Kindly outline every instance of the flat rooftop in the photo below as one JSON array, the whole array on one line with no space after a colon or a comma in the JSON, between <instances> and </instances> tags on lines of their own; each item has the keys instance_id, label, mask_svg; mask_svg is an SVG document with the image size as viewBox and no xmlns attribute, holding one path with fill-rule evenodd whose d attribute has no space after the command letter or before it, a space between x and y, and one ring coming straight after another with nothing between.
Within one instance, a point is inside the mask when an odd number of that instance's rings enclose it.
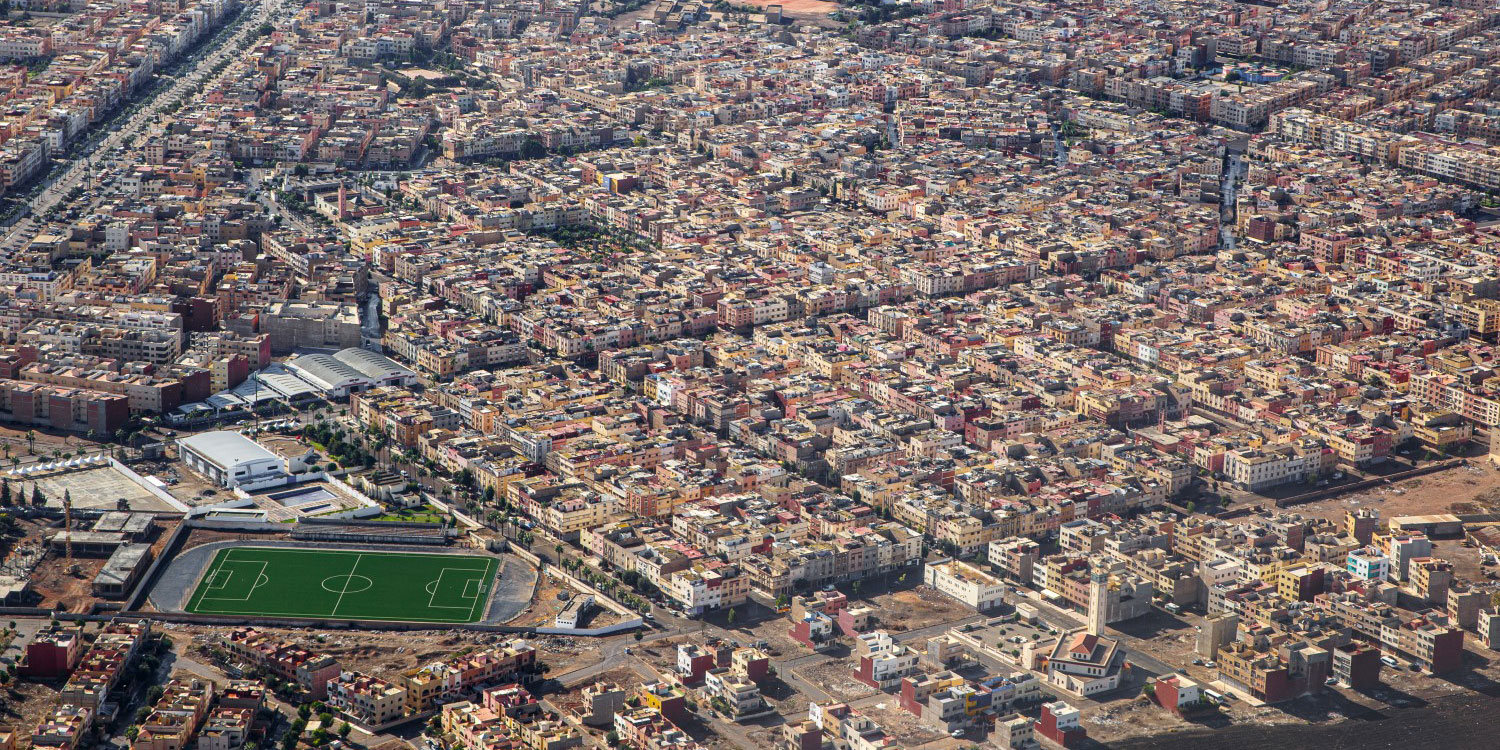
<instances>
[{"instance_id":1,"label":"flat rooftop","mask_svg":"<svg viewBox=\"0 0 1500 750\"><path fill-rule=\"evenodd\" d=\"M33 483L41 489L49 508L62 509L65 494L70 495L74 510L102 511L107 512L120 510L122 504L129 512L174 514L185 512L187 507L164 490L151 485L132 471L124 470L111 463L30 476L11 483L24 491L30 492L26 485Z\"/></svg>"}]
</instances>

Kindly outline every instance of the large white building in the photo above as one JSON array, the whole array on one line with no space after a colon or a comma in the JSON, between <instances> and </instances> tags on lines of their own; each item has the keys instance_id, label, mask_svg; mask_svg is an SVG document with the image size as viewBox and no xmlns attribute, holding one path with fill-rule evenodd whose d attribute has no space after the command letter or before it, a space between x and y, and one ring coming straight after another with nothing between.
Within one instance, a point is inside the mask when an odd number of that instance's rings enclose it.
<instances>
[{"instance_id":1,"label":"large white building","mask_svg":"<svg viewBox=\"0 0 1500 750\"><path fill-rule=\"evenodd\" d=\"M1233 485L1243 490L1254 491L1303 480L1318 473L1324 464L1320 453L1308 450L1298 450L1291 446L1277 446L1273 448L1246 448L1226 452L1224 471Z\"/></svg>"},{"instance_id":2,"label":"large white building","mask_svg":"<svg viewBox=\"0 0 1500 750\"><path fill-rule=\"evenodd\" d=\"M181 458L189 467L224 487L229 488L252 484L287 476L284 459L255 442L236 432L214 431L180 438L177 442Z\"/></svg>"},{"instance_id":3,"label":"large white building","mask_svg":"<svg viewBox=\"0 0 1500 750\"><path fill-rule=\"evenodd\" d=\"M943 594L982 611L997 606L1002 602L1005 586L1000 579L958 559L926 565L924 576L925 582Z\"/></svg>"},{"instance_id":4,"label":"large white building","mask_svg":"<svg viewBox=\"0 0 1500 750\"><path fill-rule=\"evenodd\" d=\"M310 354L295 356L284 363L299 378L317 388L330 398L340 399L372 388L384 386L411 386L419 380L417 374L383 355L363 349L351 348L332 354Z\"/></svg>"},{"instance_id":5,"label":"large white building","mask_svg":"<svg viewBox=\"0 0 1500 750\"><path fill-rule=\"evenodd\" d=\"M1053 641L1047 652L1046 671L1048 684L1079 696L1087 697L1115 689L1120 683L1124 658L1116 640L1077 629Z\"/></svg>"}]
</instances>

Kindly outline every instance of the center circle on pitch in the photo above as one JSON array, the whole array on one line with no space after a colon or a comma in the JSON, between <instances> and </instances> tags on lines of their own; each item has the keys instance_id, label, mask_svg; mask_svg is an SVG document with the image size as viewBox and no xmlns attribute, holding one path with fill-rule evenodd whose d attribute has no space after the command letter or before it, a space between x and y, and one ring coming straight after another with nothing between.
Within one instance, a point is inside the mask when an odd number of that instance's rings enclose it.
<instances>
[{"instance_id":1,"label":"center circle on pitch","mask_svg":"<svg viewBox=\"0 0 1500 750\"><path fill-rule=\"evenodd\" d=\"M358 593L373 587L373 582L370 578L360 575L352 575L346 574L327 578L322 581L321 586L324 590L337 594Z\"/></svg>"}]
</instances>

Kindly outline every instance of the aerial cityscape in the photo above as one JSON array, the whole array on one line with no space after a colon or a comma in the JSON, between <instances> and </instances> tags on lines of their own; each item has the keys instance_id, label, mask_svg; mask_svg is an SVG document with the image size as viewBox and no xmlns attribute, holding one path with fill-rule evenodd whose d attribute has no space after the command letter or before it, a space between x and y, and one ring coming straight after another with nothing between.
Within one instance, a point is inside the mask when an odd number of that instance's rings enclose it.
<instances>
[{"instance_id":1,"label":"aerial cityscape","mask_svg":"<svg viewBox=\"0 0 1500 750\"><path fill-rule=\"evenodd\" d=\"M1192 750L1500 748L1500 319L1500 1L1154 0L1015 2L953 0L0 0L0 750Z\"/></svg>"}]
</instances>

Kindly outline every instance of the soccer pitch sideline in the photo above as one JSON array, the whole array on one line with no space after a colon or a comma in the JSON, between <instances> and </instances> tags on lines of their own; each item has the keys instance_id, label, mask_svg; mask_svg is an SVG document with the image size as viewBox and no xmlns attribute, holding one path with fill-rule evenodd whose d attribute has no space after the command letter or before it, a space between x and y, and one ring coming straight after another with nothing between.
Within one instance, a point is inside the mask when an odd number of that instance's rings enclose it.
<instances>
[{"instance_id":1,"label":"soccer pitch sideline","mask_svg":"<svg viewBox=\"0 0 1500 750\"><path fill-rule=\"evenodd\" d=\"M500 561L484 556L246 546L219 550L203 574L184 608L192 614L468 624L483 619Z\"/></svg>"}]
</instances>

